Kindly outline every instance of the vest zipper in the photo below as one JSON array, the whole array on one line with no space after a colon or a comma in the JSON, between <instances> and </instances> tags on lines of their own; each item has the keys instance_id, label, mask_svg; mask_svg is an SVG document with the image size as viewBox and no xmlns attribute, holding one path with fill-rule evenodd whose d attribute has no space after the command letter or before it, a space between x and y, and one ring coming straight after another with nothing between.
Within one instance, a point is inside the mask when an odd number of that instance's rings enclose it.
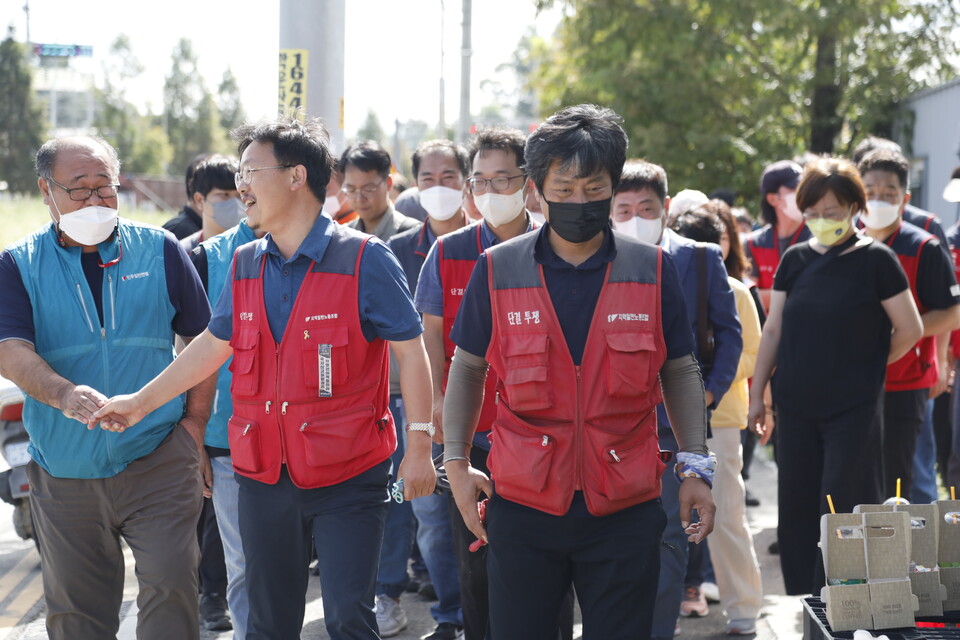
<instances>
[{"instance_id":1,"label":"vest zipper","mask_svg":"<svg viewBox=\"0 0 960 640\"><path fill-rule=\"evenodd\" d=\"M107 274L108 281L108 285L110 297L111 309L111 329L116 332L115 313L115 299L113 279L111 274Z\"/></svg>"},{"instance_id":2,"label":"vest zipper","mask_svg":"<svg viewBox=\"0 0 960 640\"><path fill-rule=\"evenodd\" d=\"M576 452L575 477L575 490L582 490L582 470L583 448L581 441L583 433L582 404L582 394L581 365L575 366L576 378L576 419L574 427L574 451Z\"/></svg>"},{"instance_id":3,"label":"vest zipper","mask_svg":"<svg viewBox=\"0 0 960 640\"><path fill-rule=\"evenodd\" d=\"M91 333L95 331L91 320L89 314L84 298L81 286L78 282L76 286L77 291L79 300L81 304L88 327Z\"/></svg>"},{"instance_id":4,"label":"vest zipper","mask_svg":"<svg viewBox=\"0 0 960 640\"><path fill-rule=\"evenodd\" d=\"M280 381L281 374L280 363L280 344L275 344L275 370L277 373L275 377L275 397L279 398L279 394L281 386ZM283 424L279 413L276 418L279 431L282 460L282 464L287 465L286 450L284 436ZM285 411L287 403L283 403L282 408L282 414L287 413Z\"/></svg>"}]
</instances>

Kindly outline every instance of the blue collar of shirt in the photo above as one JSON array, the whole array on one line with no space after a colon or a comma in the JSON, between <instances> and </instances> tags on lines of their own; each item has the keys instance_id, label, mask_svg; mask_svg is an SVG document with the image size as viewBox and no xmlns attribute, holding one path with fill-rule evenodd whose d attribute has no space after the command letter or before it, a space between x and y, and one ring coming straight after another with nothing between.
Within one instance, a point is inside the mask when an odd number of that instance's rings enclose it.
<instances>
[{"instance_id":1,"label":"blue collar of shirt","mask_svg":"<svg viewBox=\"0 0 960 640\"><path fill-rule=\"evenodd\" d=\"M418 234L417 243L414 252L419 255L425 257L436 240L436 237L427 221L424 221Z\"/></svg>"},{"instance_id":2,"label":"blue collar of shirt","mask_svg":"<svg viewBox=\"0 0 960 640\"><path fill-rule=\"evenodd\" d=\"M320 262L329 244L334 231L333 221L327 214L323 213L317 219L313 226L289 260L285 260L276 244L269 233L258 242L255 251L255 259L259 260L265 253L275 256L284 264L292 262L302 257L315 262Z\"/></svg>"},{"instance_id":3,"label":"blue collar of shirt","mask_svg":"<svg viewBox=\"0 0 960 640\"><path fill-rule=\"evenodd\" d=\"M539 229L534 251L534 257L537 263L550 268L564 270L574 270L581 271L597 269L616 259L617 253L614 236L610 228L604 230L604 240L599 249L585 261L577 267L565 261L556 254L550 245L547 235L547 231L550 227L548 222Z\"/></svg>"},{"instance_id":4,"label":"blue collar of shirt","mask_svg":"<svg viewBox=\"0 0 960 640\"><path fill-rule=\"evenodd\" d=\"M481 239L483 247L486 248L492 247L500 242L485 220L483 220L479 223L481 228ZM534 228L532 220L524 213L528 223L524 233L531 232Z\"/></svg>"}]
</instances>

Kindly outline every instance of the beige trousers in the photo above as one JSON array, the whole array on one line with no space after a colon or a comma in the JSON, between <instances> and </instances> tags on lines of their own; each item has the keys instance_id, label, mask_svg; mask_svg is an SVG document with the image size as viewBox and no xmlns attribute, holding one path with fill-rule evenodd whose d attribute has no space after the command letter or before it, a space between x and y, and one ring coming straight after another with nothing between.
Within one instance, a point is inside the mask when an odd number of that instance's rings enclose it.
<instances>
[{"instance_id":1,"label":"beige trousers","mask_svg":"<svg viewBox=\"0 0 960 640\"><path fill-rule=\"evenodd\" d=\"M742 468L742 450L739 429L713 427L713 437L707 441L709 449L718 457L713 489L713 495L717 508L714 530L707 538L722 605L728 620L757 619L762 603L762 590L759 565L754 548L753 539L746 520L745 489L740 473Z\"/></svg>"}]
</instances>

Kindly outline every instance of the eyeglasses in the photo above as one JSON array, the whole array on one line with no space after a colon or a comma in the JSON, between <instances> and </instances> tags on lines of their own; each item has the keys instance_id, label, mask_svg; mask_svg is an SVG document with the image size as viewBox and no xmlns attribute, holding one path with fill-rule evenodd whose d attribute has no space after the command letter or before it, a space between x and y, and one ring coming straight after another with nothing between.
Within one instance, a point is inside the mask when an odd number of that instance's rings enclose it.
<instances>
[{"instance_id":1,"label":"eyeglasses","mask_svg":"<svg viewBox=\"0 0 960 640\"><path fill-rule=\"evenodd\" d=\"M490 184L495 191L502 191L508 189L512 180L515 179L525 177L525 174L519 174L514 176L503 176L491 179L487 179L480 177L472 177L467 180L471 188L474 193L484 193Z\"/></svg>"},{"instance_id":2,"label":"eyeglasses","mask_svg":"<svg viewBox=\"0 0 960 640\"><path fill-rule=\"evenodd\" d=\"M340 190L349 197L355 196L360 193L366 196L372 196L386 180L382 180L375 184L363 186L363 187L345 186Z\"/></svg>"},{"instance_id":3,"label":"eyeglasses","mask_svg":"<svg viewBox=\"0 0 960 640\"><path fill-rule=\"evenodd\" d=\"M70 200L77 201L84 201L90 199L95 192L100 199L108 199L117 197L120 185L116 184L105 185L94 188L87 188L83 187L73 188L68 188L58 183L51 178L46 179L66 192Z\"/></svg>"},{"instance_id":4,"label":"eyeglasses","mask_svg":"<svg viewBox=\"0 0 960 640\"><path fill-rule=\"evenodd\" d=\"M239 189L242 184L250 184L252 179L252 174L257 171L273 169L284 169L293 167L297 165L275 165L277 166L272 166L256 168L246 167L239 170L235 175L235 186Z\"/></svg>"}]
</instances>

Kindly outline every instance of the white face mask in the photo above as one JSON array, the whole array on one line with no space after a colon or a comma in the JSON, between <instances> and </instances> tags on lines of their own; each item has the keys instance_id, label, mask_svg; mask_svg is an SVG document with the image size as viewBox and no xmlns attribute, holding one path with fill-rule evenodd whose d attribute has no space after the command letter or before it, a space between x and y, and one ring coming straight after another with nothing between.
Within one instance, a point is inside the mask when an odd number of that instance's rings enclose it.
<instances>
[{"instance_id":1,"label":"white face mask","mask_svg":"<svg viewBox=\"0 0 960 640\"><path fill-rule=\"evenodd\" d=\"M79 244L86 246L94 246L106 240L116 228L118 223L118 209L101 206L89 206L67 214L60 214L59 227L60 231Z\"/></svg>"},{"instance_id":2,"label":"white face mask","mask_svg":"<svg viewBox=\"0 0 960 640\"><path fill-rule=\"evenodd\" d=\"M489 192L474 196L474 201L485 221L490 225L498 227L514 220L524 211L525 196L522 187L513 194L508 195Z\"/></svg>"},{"instance_id":3,"label":"white face mask","mask_svg":"<svg viewBox=\"0 0 960 640\"><path fill-rule=\"evenodd\" d=\"M801 221L803 218L802 213L799 209L796 200L796 195L794 191L782 197L784 201L785 205L784 213L791 219L795 221Z\"/></svg>"},{"instance_id":4,"label":"white face mask","mask_svg":"<svg viewBox=\"0 0 960 640\"><path fill-rule=\"evenodd\" d=\"M334 219L341 206L338 196L334 195L332 196L327 196L322 207L322 211Z\"/></svg>"},{"instance_id":5,"label":"white face mask","mask_svg":"<svg viewBox=\"0 0 960 640\"><path fill-rule=\"evenodd\" d=\"M663 229L662 218L658 218L654 220L649 220L638 216L634 216L626 222L620 222L613 220L613 229L631 236L641 241L651 244L658 244Z\"/></svg>"},{"instance_id":6,"label":"white face mask","mask_svg":"<svg viewBox=\"0 0 960 640\"><path fill-rule=\"evenodd\" d=\"M462 206L464 197L462 191L442 186L434 186L420 192L420 204L426 210L430 217L438 221L445 221L452 218Z\"/></svg>"},{"instance_id":7,"label":"white face mask","mask_svg":"<svg viewBox=\"0 0 960 640\"><path fill-rule=\"evenodd\" d=\"M861 215L861 219L866 227L873 229L883 229L893 224L898 219L900 208L900 204L891 204L884 201L872 200L866 203L867 211Z\"/></svg>"}]
</instances>

